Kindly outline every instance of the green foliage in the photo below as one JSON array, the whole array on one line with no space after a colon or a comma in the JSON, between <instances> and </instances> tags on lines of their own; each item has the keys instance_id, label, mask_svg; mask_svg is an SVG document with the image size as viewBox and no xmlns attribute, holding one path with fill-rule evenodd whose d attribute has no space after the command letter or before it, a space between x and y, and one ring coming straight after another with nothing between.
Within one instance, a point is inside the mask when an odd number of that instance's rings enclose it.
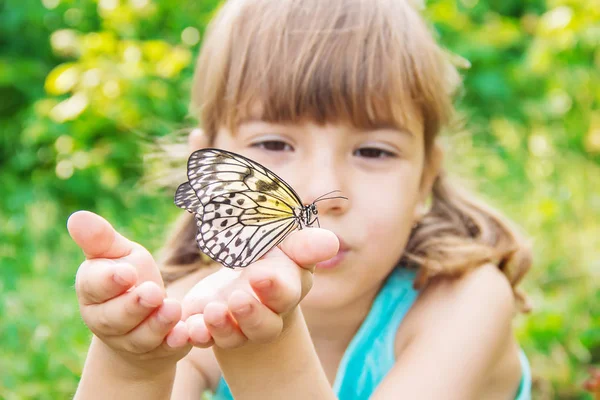
<instances>
[{"instance_id":1,"label":"green foliage","mask_svg":"<svg viewBox=\"0 0 600 400\"><path fill-rule=\"evenodd\" d=\"M187 112L193 62L203 30L219 1L84 0L3 0L0 4L0 179L3 189L0 198L0 371L0 398L65 398L74 392L90 336L79 317L73 287L74 275L82 257L66 234L65 220L76 209L89 209L109 218L123 233L156 251L165 238L164 228L177 212L168 193L146 191L138 182L147 169L142 161L147 142L178 129L193 126ZM464 71L465 89L459 103L468 132L450 136L449 169L472 180L485 198L519 223L532 239L536 261L524 284L535 307L532 314L517 319L518 336L534 367L536 398L587 399L581 388L587 365L600 363L600 125L600 10L593 1L577 0L431 0L425 11L443 44L453 53L467 60L471 67Z\"/></svg>"},{"instance_id":2,"label":"green foliage","mask_svg":"<svg viewBox=\"0 0 600 400\"><path fill-rule=\"evenodd\" d=\"M436 1L426 11L435 23L442 41L452 51L469 60L471 68L465 72L465 92L459 107L465 115L470 134L451 139L453 147L450 153L459 171L475 171L477 186L487 199L518 222L531 237L534 251L534 264L526 279L525 286L534 306L532 314L518 320L519 338L533 365L538 398L582 399L581 383L586 375L586 365L600 363L600 314L598 273L600 269L600 117L598 110L600 102L600 51L600 11L593 2L575 1L508 1L504 2L464 0L458 4L448 1Z\"/></svg>"}]
</instances>

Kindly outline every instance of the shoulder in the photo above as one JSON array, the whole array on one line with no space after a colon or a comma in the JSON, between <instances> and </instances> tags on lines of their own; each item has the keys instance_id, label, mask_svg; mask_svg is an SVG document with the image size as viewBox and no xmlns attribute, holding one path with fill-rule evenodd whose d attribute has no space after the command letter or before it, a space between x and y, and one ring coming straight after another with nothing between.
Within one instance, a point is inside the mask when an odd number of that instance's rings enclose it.
<instances>
[{"instance_id":1,"label":"shoulder","mask_svg":"<svg viewBox=\"0 0 600 400\"><path fill-rule=\"evenodd\" d=\"M465 322L476 319L481 323L492 324L496 327L509 330L512 319L516 311L516 304L513 291L508 280L502 272L494 264L485 264L466 273L458 278L435 278L420 293L407 318L415 319L415 325L422 325Z\"/></svg>"},{"instance_id":2,"label":"shoulder","mask_svg":"<svg viewBox=\"0 0 600 400\"><path fill-rule=\"evenodd\" d=\"M512 288L508 280L502 272L494 264L485 264L466 273L457 279L439 278L434 280L423 289L415 303L412 317L418 320L416 324L420 335L426 337L442 330L447 332L447 341L464 342L475 348L479 348L482 355L486 353L493 353L504 347L511 335L513 318L516 313L516 303ZM465 341L465 338L472 338L475 342Z\"/></svg>"},{"instance_id":3,"label":"shoulder","mask_svg":"<svg viewBox=\"0 0 600 400\"><path fill-rule=\"evenodd\" d=\"M458 278L440 278L432 280L421 292L399 327L395 344L397 380L400 375L414 374L417 383L420 375L435 370L445 379L438 380L437 389L433 387L426 389L440 394L459 383L461 388L454 393L457 398L476 398L492 377L500 377L498 371L503 370L502 365L515 365L514 360L518 358L516 343L512 333L512 319L517 309L512 289L507 279L495 265L489 264L477 268ZM511 387L518 383L519 373L513 369L511 375L502 374L502 386Z\"/></svg>"},{"instance_id":4,"label":"shoulder","mask_svg":"<svg viewBox=\"0 0 600 400\"><path fill-rule=\"evenodd\" d=\"M497 311L502 311L512 316L516 308L513 291L507 278L499 269L495 264L485 264L470 271L458 278L451 279L447 278L442 278L434 279L422 292L422 298L433 300L444 298L445 303L451 302L447 306L459 305L464 306L469 305L473 308L479 309L483 306L491 307ZM481 300L484 304L473 304L473 300Z\"/></svg>"}]
</instances>

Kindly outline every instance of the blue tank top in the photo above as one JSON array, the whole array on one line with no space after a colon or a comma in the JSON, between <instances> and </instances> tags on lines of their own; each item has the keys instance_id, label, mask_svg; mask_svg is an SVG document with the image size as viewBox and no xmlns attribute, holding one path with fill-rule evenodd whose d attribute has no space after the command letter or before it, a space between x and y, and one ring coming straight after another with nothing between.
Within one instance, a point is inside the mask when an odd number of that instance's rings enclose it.
<instances>
[{"instance_id":1,"label":"blue tank top","mask_svg":"<svg viewBox=\"0 0 600 400\"><path fill-rule=\"evenodd\" d=\"M415 276L415 271L397 268L390 275L375 299L370 311L347 348L340 362L333 388L339 400L364 400L370 397L395 363L394 347L396 334L400 323L416 299L418 293L412 286ZM520 355L522 374L520 385L515 400L531 400L531 373L529 363L522 349ZM233 400L233 397L225 381L221 378L213 400Z\"/></svg>"}]
</instances>

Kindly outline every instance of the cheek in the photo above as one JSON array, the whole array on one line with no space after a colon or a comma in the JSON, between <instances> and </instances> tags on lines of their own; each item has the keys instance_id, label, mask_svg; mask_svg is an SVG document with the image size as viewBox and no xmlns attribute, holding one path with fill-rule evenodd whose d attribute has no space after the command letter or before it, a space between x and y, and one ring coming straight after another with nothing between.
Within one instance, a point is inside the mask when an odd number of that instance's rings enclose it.
<instances>
[{"instance_id":1,"label":"cheek","mask_svg":"<svg viewBox=\"0 0 600 400\"><path fill-rule=\"evenodd\" d=\"M392 202L385 204L379 204L367 217L363 219L365 222L365 234L369 242L379 246L379 244L387 246L391 243L397 243L409 232L412 225L412 217L411 209L408 204L396 202Z\"/></svg>"},{"instance_id":2,"label":"cheek","mask_svg":"<svg viewBox=\"0 0 600 400\"><path fill-rule=\"evenodd\" d=\"M404 251L411 230L412 224L406 214L396 210L396 212L381 213L378 218L368 218L367 224L365 231L366 236L363 242L365 244L363 256L369 262L370 268L370 274L380 275L374 271L379 271L384 276L388 274L391 267L396 266Z\"/></svg>"},{"instance_id":3,"label":"cheek","mask_svg":"<svg viewBox=\"0 0 600 400\"><path fill-rule=\"evenodd\" d=\"M402 251L396 247L402 247L410 232L413 224L414 209L418 198L418 184L412 180L402 180L397 175L379 182L363 192L367 194L361 201L361 219L363 223L364 240L381 251L386 251L382 246L395 251ZM394 185L390 183L395 181L405 183Z\"/></svg>"}]
</instances>

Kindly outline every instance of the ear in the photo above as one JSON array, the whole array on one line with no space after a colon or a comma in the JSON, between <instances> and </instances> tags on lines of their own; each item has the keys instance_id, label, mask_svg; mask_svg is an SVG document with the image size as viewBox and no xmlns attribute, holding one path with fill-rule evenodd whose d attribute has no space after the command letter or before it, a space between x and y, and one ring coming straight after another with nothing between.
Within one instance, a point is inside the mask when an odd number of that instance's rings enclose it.
<instances>
[{"instance_id":1,"label":"ear","mask_svg":"<svg viewBox=\"0 0 600 400\"><path fill-rule=\"evenodd\" d=\"M427 201L431 193L433 185L441 171L443 162L443 151L437 143L434 143L431 150L430 155L425 162L423 169L422 179L421 179L419 199L416 209L416 213L421 214L415 217L420 218L425 210Z\"/></svg>"},{"instance_id":2,"label":"ear","mask_svg":"<svg viewBox=\"0 0 600 400\"><path fill-rule=\"evenodd\" d=\"M194 128L190 133L188 137L188 145L191 152L200 149L205 148L209 146L209 139L202 129L198 128Z\"/></svg>"}]
</instances>

